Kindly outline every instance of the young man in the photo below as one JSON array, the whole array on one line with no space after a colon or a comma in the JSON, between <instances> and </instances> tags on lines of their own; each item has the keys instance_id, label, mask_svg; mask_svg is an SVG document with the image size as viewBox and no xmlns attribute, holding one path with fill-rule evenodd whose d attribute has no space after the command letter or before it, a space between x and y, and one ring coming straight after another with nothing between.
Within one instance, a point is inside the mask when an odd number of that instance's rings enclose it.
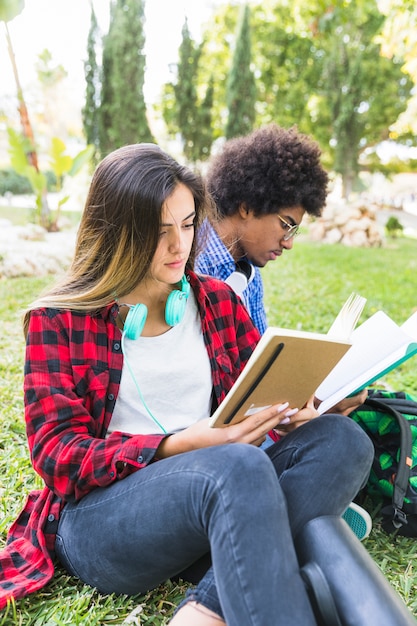
<instances>
[{"instance_id":1,"label":"young man","mask_svg":"<svg viewBox=\"0 0 417 626\"><path fill-rule=\"evenodd\" d=\"M229 283L239 294L246 305L253 320L261 333L265 331L267 323L263 299L263 285L259 268L276 259L286 250L290 250L305 212L318 217L326 203L328 176L320 162L321 153L317 144L294 129L286 130L272 124L257 130L246 136L226 141L221 152L212 158L206 178L209 190L215 202L217 213L210 222L206 221L201 232L200 243L203 248L196 261L196 271L219 278Z\"/></svg>"},{"instance_id":2,"label":"young man","mask_svg":"<svg viewBox=\"0 0 417 626\"><path fill-rule=\"evenodd\" d=\"M259 268L280 257L285 250L291 250L304 214L320 216L327 197L328 176L320 162L321 152L318 144L295 128L286 130L273 123L247 135L226 141L221 151L212 158L206 176L207 185L215 204L215 211L210 220L206 220L200 232L199 247L202 251L197 256L195 268L198 273L210 275L225 281L238 293L245 304L254 323L262 334L266 331L267 321L263 298L263 284ZM343 516L357 536L362 539L369 535L372 525L369 514L353 502Z\"/></svg>"}]
</instances>

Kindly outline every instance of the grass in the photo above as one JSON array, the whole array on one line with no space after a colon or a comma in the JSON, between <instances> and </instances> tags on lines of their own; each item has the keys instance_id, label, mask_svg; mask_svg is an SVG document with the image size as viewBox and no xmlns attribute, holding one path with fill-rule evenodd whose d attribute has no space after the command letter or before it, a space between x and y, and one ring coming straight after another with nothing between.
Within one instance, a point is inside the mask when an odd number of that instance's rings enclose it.
<instances>
[{"instance_id":1,"label":"grass","mask_svg":"<svg viewBox=\"0 0 417 626\"><path fill-rule=\"evenodd\" d=\"M15 226L24 226L30 223L36 223L36 213L34 208L32 209L26 207L22 207L5 205L0 206L0 220L4 219L10 221ZM80 220L81 211L66 211L64 207L60 216L70 227L74 227L78 225ZM53 206L52 208L52 214L56 213Z\"/></svg>"},{"instance_id":2,"label":"grass","mask_svg":"<svg viewBox=\"0 0 417 626\"><path fill-rule=\"evenodd\" d=\"M341 306L353 290L368 298L362 321L381 307L399 324L417 309L417 241L403 238L390 241L385 247L377 249L351 249L343 247L308 243L299 239L290 254L285 254L277 263L269 263L263 270L268 317L271 324L325 333ZM21 329L21 311L53 278L40 279L26 278L0 280L0 319L2 328L0 350L0 393L2 401L0 415L0 473L2 477L0 491L0 546L4 544L7 530L23 505L28 491L41 485L31 468L26 443L23 416L22 387L22 370L24 355L24 344ZM131 598L102 595L66 575L58 569L53 581L43 590L15 603L0 614L0 626L56 626L86 624L93 626L122 623L124 619L138 604L142 610L135 623L145 626L166 624L185 591L186 585L168 583L147 594ZM366 547L385 575L417 617L417 543L415 539L388 536L380 528L378 518L380 503L367 498L365 504L375 521L371 535L365 542ZM417 393L416 366L412 359L383 380L393 388Z\"/></svg>"}]
</instances>

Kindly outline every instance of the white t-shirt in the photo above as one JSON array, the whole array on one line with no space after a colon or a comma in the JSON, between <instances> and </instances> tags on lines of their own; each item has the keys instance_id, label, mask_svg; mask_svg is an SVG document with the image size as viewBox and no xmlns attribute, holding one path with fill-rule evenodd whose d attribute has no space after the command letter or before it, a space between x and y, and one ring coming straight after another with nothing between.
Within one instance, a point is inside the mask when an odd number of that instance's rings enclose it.
<instances>
[{"instance_id":1,"label":"white t-shirt","mask_svg":"<svg viewBox=\"0 0 417 626\"><path fill-rule=\"evenodd\" d=\"M152 337L140 337L135 340L123 338L124 360L119 393L107 434L116 431L126 432L132 434L150 434L164 432L157 422L169 433L181 430L199 420L206 418L210 415L212 387L212 381L210 364L202 333L200 317L193 292L190 292L184 317L181 322L160 336ZM156 420L152 418L142 401L141 395L150 412Z\"/></svg>"}]
</instances>

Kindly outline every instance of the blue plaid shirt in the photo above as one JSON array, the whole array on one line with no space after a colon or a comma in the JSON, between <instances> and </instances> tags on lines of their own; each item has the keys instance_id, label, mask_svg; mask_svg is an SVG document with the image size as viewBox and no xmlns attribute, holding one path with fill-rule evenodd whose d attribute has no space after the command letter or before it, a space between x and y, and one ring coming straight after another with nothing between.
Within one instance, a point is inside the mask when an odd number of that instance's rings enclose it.
<instances>
[{"instance_id":1,"label":"blue plaid shirt","mask_svg":"<svg viewBox=\"0 0 417 626\"><path fill-rule=\"evenodd\" d=\"M235 261L211 224L206 220L203 224L199 235L201 247L205 249L197 256L195 266L195 271L201 274L205 274L219 279L225 281L236 269ZM255 274L253 279L248 286L243 292L241 296L255 325L261 334L265 332L267 325L266 314L263 299L263 285L260 271L258 267L255 267Z\"/></svg>"}]
</instances>

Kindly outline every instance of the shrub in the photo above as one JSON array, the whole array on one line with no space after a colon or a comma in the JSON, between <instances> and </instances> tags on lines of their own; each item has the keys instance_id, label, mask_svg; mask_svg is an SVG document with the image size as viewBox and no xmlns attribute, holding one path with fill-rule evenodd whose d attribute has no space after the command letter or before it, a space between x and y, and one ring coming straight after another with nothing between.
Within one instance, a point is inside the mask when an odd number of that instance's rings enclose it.
<instances>
[{"instance_id":1,"label":"shrub","mask_svg":"<svg viewBox=\"0 0 417 626\"><path fill-rule=\"evenodd\" d=\"M28 194L32 193L32 190L29 181L24 177L18 174L12 169L5 169L0 171L0 195L4 195L8 192L16 195L21 194Z\"/></svg>"},{"instance_id":2,"label":"shrub","mask_svg":"<svg viewBox=\"0 0 417 626\"><path fill-rule=\"evenodd\" d=\"M33 192L29 180L25 177L18 174L11 168L7 168L5 169L0 169L0 195L4 195L7 193L12 193L13 195L32 194ZM55 174L51 171L47 171L45 174L47 181L47 185L48 191L55 191L57 182Z\"/></svg>"},{"instance_id":3,"label":"shrub","mask_svg":"<svg viewBox=\"0 0 417 626\"><path fill-rule=\"evenodd\" d=\"M385 225L385 229L388 236L390 236L394 238L402 234L403 230L403 226L402 225L396 216L390 216Z\"/></svg>"}]
</instances>

